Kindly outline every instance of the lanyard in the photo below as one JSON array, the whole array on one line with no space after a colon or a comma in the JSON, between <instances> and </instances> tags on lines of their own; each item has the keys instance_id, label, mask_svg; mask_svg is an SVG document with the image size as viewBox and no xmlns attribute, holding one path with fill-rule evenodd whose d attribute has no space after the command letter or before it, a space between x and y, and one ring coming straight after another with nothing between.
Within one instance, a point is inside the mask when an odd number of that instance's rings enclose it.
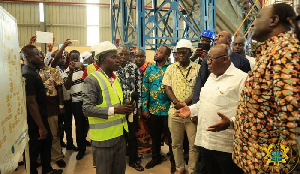
<instances>
[{"instance_id":1,"label":"lanyard","mask_svg":"<svg viewBox=\"0 0 300 174\"><path fill-rule=\"evenodd\" d=\"M179 68L180 71L182 76L183 76L188 83L189 83L193 80L192 79L188 80L187 79L188 76L192 67L193 66L190 66L186 75L187 76L184 75L180 67Z\"/></svg>"}]
</instances>

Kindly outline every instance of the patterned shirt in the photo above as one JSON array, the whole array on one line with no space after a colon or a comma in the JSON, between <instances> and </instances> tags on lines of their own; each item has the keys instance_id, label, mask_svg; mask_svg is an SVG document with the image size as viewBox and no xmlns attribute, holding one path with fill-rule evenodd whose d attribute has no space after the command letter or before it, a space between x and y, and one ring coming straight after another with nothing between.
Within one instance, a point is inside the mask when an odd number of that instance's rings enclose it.
<instances>
[{"instance_id":1,"label":"patterned shirt","mask_svg":"<svg viewBox=\"0 0 300 174\"><path fill-rule=\"evenodd\" d=\"M129 100L132 92L138 92L138 93L140 97L141 92L141 84L142 84L141 80L140 73L136 65L130 62L129 61L123 69L122 67L115 73L120 80L120 83L123 89L124 101ZM137 100L138 108L141 106L140 102L140 98L139 98L138 102Z\"/></svg>"},{"instance_id":2,"label":"patterned shirt","mask_svg":"<svg viewBox=\"0 0 300 174\"><path fill-rule=\"evenodd\" d=\"M56 68L50 68L47 66L45 66L45 68L40 70L39 73L39 74L41 77L45 88L46 96L57 96L57 91L55 87L63 84L63 80L58 69Z\"/></svg>"},{"instance_id":3,"label":"patterned shirt","mask_svg":"<svg viewBox=\"0 0 300 174\"><path fill-rule=\"evenodd\" d=\"M184 102L189 96L193 94L194 88L196 81L197 76L200 68L200 65L196 63L190 61L190 63L188 67L184 68L181 66L179 62L177 62L169 66L166 71L162 83L164 85L171 87L175 96L180 102ZM175 109L173 104L172 102L169 111L169 116L174 116Z\"/></svg>"},{"instance_id":4,"label":"patterned shirt","mask_svg":"<svg viewBox=\"0 0 300 174\"><path fill-rule=\"evenodd\" d=\"M295 162L299 156L297 145L300 131L299 127L300 123L299 114L300 106L299 108L300 97L299 92L300 86L299 75L300 67L299 60L300 48L296 40L292 37L290 32L286 32L272 37L266 41L266 48L261 52L261 56L247 78L243 89L241 95L237 112L237 118L235 123L234 144L234 149L233 158L235 163L247 173L287 173L295 167ZM268 165L268 161L276 160L280 151L284 159L285 148L293 149L287 153L288 158L286 163L279 162L279 166L271 162Z\"/></svg>"},{"instance_id":5,"label":"patterned shirt","mask_svg":"<svg viewBox=\"0 0 300 174\"><path fill-rule=\"evenodd\" d=\"M142 89L142 111L149 111L151 114L159 116L167 116L170 105L170 102L165 92L165 88L163 84L162 86L162 82L166 69L171 64L167 62L160 68L155 64L147 68L144 74Z\"/></svg>"}]
</instances>

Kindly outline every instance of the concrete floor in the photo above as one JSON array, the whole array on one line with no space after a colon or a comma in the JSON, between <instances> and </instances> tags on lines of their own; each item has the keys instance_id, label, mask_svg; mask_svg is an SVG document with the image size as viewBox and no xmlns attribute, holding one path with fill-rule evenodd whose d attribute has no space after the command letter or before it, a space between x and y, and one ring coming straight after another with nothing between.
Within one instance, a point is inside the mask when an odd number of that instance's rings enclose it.
<instances>
[{"instance_id":1,"label":"concrete floor","mask_svg":"<svg viewBox=\"0 0 300 174\"><path fill-rule=\"evenodd\" d=\"M92 156L92 152L91 147L87 147L86 154L83 159L78 161L76 158L77 152L73 151L67 150L63 147L63 153L65 154L65 158L64 159L66 163L67 164L65 168L62 168L64 172L62 173L67 174L91 174L96 173L95 167L94 169L93 167ZM127 166L126 167L126 174L166 174L170 173L170 167L171 165L168 156L168 160L163 162L163 163L151 169L146 169L142 172L137 171L134 169L128 166L128 157L126 157ZM143 154L142 157L142 166L145 167L145 166L151 159L151 154ZM20 166L19 165L18 171L13 172L13 174L24 174L26 173L24 165ZM166 145L162 147L162 153L165 154L168 152L168 145L167 147ZM52 163L52 167L56 169L60 168L54 163ZM73 138L75 141L75 132L74 128L75 126L73 126ZM39 173L41 173L41 167L38 168ZM87 139L89 140L89 134ZM73 125L74 125L74 121L73 120Z\"/></svg>"},{"instance_id":2,"label":"concrete floor","mask_svg":"<svg viewBox=\"0 0 300 174\"><path fill-rule=\"evenodd\" d=\"M65 157L64 159L67 164L66 168L61 168L64 170L63 174L91 174L96 173L96 171L92 164L92 158L91 147L87 147L87 149L85 157L81 160L77 161L76 158L77 152L73 151L66 151L64 147L64 151ZM151 169L146 169L142 172L137 171L134 169L128 166L128 157L125 159L127 160L126 173L127 174L165 174L170 173L170 164L169 160L165 161L161 164ZM145 168L146 163L151 160L151 155L147 154L148 155L143 155L142 164ZM20 166L19 165L18 171L16 171L12 174L24 174L26 173L24 165ZM162 151L166 153L168 149L167 146L164 146ZM52 163L52 167L58 170L58 166L54 163ZM38 170L41 174L41 167L39 167Z\"/></svg>"}]
</instances>

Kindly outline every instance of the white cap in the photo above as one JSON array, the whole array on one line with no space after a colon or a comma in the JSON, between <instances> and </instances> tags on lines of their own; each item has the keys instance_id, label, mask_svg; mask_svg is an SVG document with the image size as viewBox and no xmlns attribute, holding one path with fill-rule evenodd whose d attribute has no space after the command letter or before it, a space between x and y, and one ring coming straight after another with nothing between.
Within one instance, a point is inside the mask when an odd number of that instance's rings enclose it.
<instances>
[{"instance_id":1,"label":"white cap","mask_svg":"<svg viewBox=\"0 0 300 174\"><path fill-rule=\"evenodd\" d=\"M82 53L81 56L83 59L84 60L85 60L92 56L92 54L90 52L86 51Z\"/></svg>"},{"instance_id":2,"label":"white cap","mask_svg":"<svg viewBox=\"0 0 300 174\"><path fill-rule=\"evenodd\" d=\"M193 46L190 40L182 39L181 40L177 42L176 48L176 52L178 48L187 48L191 49L192 52L193 50Z\"/></svg>"},{"instance_id":3,"label":"white cap","mask_svg":"<svg viewBox=\"0 0 300 174\"><path fill-rule=\"evenodd\" d=\"M117 49L115 45L108 41L105 41L98 44L94 45L91 46L91 50L94 51L95 51L95 55L96 55L103 52L112 50L116 50Z\"/></svg>"}]
</instances>

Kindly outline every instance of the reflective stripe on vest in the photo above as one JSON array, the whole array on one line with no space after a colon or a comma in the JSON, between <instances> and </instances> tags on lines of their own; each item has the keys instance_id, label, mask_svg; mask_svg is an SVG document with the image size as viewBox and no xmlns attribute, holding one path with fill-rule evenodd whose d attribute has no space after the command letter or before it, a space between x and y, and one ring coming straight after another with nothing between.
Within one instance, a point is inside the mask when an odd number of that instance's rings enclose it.
<instances>
[{"instance_id":1,"label":"reflective stripe on vest","mask_svg":"<svg viewBox=\"0 0 300 174\"><path fill-rule=\"evenodd\" d=\"M87 66L87 75L89 75L94 72L97 71L95 66L93 65L95 64L91 64Z\"/></svg>"},{"instance_id":2,"label":"reflective stripe on vest","mask_svg":"<svg viewBox=\"0 0 300 174\"><path fill-rule=\"evenodd\" d=\"M90 126L90 134L91 140L96 141L103 141L115 138L120 136L123 135L123 127L128 133L128 127L126 119L124 114L116 114L113 116L107 118L109 119L105 119L94 117L88 117L89 122ZM100 104L95 106L101 108L115 107L120 105L123 100L123 94L121 86L118 79L114 80L114 85L116 92L115 92L107 78L106 79L105 75L98 71L91 73L91 75L92 75L96 78L98 82L102 92L103 102Z\"/></svg>"}]
</instances>

